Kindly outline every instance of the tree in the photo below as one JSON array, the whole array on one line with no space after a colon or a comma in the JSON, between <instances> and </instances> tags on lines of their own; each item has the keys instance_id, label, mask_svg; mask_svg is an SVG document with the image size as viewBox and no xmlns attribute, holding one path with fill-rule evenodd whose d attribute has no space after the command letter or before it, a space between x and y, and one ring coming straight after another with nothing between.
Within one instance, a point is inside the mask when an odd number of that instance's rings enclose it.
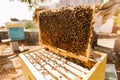
<instances>
[{"instance_id":1,"label":"tree","mask_svg":"<svg viewBox=\"0 0 120 80\"><path fill-rule=\"evenodd\" d=\"M25 29L36 29L36 27L37 27L33 21L29 20L25 22Z\"/></svg>"}]
</instances>

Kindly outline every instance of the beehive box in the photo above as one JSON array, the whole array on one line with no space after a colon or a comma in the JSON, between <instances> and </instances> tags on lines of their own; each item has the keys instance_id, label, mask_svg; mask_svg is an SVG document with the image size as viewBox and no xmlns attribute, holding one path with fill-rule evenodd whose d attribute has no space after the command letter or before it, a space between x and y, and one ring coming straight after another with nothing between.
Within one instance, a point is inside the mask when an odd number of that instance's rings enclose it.
<instances>
[{"instance_id":1,"label":"beehive box","mask_svg":"<svg viewBox=\"0 0 120 80\"><path fill-rule=\"evenodd\" d=\"M40 45L44 46L46 48L40 49L38 49L33 51L29 51L20 55L22 65L24 73L25 79L28 80L104 80L104 76L106 63L106 54L95 52L99 59L98 61L95 61L92 56L88 55L90 54L90 46L92 37L93 29L94 15L93 17L94 12L93 8L90 6L78 6L74 7L66 7L55 10L51 10L43 11L38 12L37 15L36 14L38 20L37 20L39 24Z\"/></svg>"},{"instance_id":2,"label":"beehive box","mask_svg":"<svg viewBox=\"0 0 120 80\"><path fill-rule=\"evenodd\" d=\"M10 22L6 23L6 25L8 29L9 38L13 41L18 40L24 40L25 37L24 32L23 23L16 21L14 22Z\"/></svg>"},{"instance_id":3,"label":"beehive box","mask_svg":"<svg viewBox=\"0 0 120 80\"><path fill-rule=\"evenodd\" d=\"M49 51L45 49L35 49L37 50L29 51L19 55L20 57L20 58L22 65L24 75L24 79L27 80L104 80L105 70L106 65L106 61L107 55L103 53L98 52L94 52L98 55L99 61L95 62L94 65L91 66L91 68L88 68L88 65L83 64L73 61L75 60L70 60L64 57L53 52ZM88 64L87 62L86 64Z\"/></svg>"}]
</instances>

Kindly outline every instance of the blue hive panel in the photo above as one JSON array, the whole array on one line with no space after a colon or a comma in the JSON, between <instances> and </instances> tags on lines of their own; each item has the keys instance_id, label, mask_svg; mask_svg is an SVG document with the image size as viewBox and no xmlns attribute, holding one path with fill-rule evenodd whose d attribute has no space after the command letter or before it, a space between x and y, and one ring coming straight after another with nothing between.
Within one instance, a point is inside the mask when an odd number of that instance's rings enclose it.
<instances>
[{"instance_id":1,"label":"blue hive panel","mask_svg":"<svg viewBox=\"0 0 120 80\"><path fill-rule=\"evenodd\" d=\"M12 41L17 40L24 40L25 37L23 27L18 27L14 28L10 28L7 30L9 30L8 34L9 32L9 36Z\"/></svg>"}]
</instances>

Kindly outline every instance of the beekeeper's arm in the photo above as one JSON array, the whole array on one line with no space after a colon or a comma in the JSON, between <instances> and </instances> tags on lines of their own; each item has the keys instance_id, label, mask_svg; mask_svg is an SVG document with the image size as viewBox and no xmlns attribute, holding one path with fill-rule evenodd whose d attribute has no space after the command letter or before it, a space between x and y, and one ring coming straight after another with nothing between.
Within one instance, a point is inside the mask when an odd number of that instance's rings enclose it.
<instances>
[{"instance_id":1,"label":"beekeeper's arm","mask_svg":"<svg viewBox=\"0 0 120 80\"><path fill-rule=\"evenodd\" d=\"M105 23L107 19L108 19L115 14L116 11L119 6L120 8L120 0L108 0L108 1L102 4L101 5L99 8L98 16L99 15L103 16L103 23Z\"/></svg>"},{"instance_id":2,"label":"beekeeper's arm","mask_svg":"<svg viewBox=\"0 0 120 80\"><path fill-rule=\"evenodd\" d=\"M101 26L110 18L114 15L118 7L120 7L120 0L106 0L99 6L98 11L96 14L94 27L94 31L97 31L99 28Z\"/></svg>"}]
</instances>

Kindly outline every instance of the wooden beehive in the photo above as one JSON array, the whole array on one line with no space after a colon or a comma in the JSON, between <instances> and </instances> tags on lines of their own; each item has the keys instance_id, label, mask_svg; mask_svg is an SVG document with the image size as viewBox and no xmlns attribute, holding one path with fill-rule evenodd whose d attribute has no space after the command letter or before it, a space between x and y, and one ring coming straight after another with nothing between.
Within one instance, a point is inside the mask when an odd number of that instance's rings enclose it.
<instances>
[{"instance_id":1,"label":"wooden beehive","mask_svg":"<svg viewBox=\"0 0 120 80\"><path fill-rule=\"evenodd\" d=\"M94 12L93 8L89 6L78 6L76 7L71 7L63 8L55 10L43 11L36 14L38 14L37 17L38 20L40 33L39 32L40 38L40 45L44 46L45 48L38 49L31 51L26 52L22 54L20 54L20 57L24 74L25 78L25 80L104 80L104 76L106 63L106 58L107 58L106 54L105 54L97 52L94 53L98 56L99 60L97 61L94 60L93 57L89 57L90 51L89 53L90 49L91 40L93 29L93 21L94 15L93 17ZM86 60L87 58L87 62Z\"/></svg>"},{"instance_id":2,"label":"wooden beehive","mask_svg":"<svg viewBox=\"0 0 120 80\"><path fill-rule=\"evenodd\" d=\"M98 60L94 65L93 64L91 68L87 68L88 65L81 65L78 63L71 60L69 60L66 58L53 52L51 52L45 49L37 49L35 50L26 52L22 54L20 54L20 58L22 65L22 66L24 77L25 80L104 80L105 71L106 65L106 61L107 55L103 53L98 52L94 52L98 55L99 61Z\"/></svg>"},{"instance_id":3,"label":"wooden beehive","mask_svg":"<svg viewBox=\"0 0 120 80\"><path fill-rule=\"evenodd\" d=\"M12 41L20 40L24 40L25 37L24 30L23 26L24 28L23 23L16 21L14 22L8 22L7 21L6 26L8 29L8 33L9 37L11 40Z\"/></svg>"}]
</instances>

